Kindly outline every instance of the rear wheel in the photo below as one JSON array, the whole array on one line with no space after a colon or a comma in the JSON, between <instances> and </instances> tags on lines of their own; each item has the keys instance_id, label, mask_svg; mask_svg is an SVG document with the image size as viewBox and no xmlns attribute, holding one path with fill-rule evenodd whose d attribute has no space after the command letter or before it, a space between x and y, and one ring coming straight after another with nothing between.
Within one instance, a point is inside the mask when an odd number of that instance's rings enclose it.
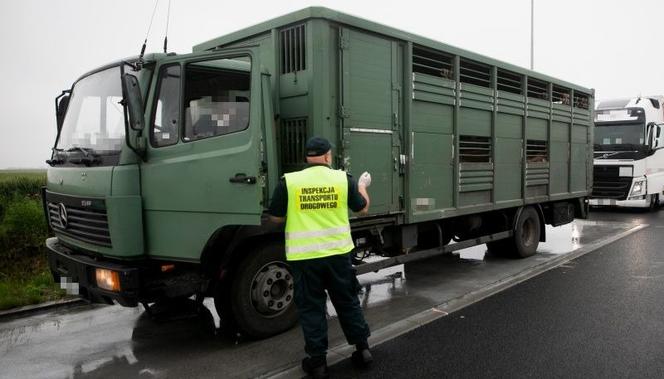
<instances>
[{"instance_id":1,"label":"rear wheel","mask_svg":"<svg viewBox=\"0 0 664 379\"><path fill-rule=\"evenodd\" d=\"M514 232L513 236L503 240L488 242L487 247L491 253L497 256L513 258L525 258L534 255L537 249L539 243L541 222L537 211L532 207L525 207L519 215Z\"/></svg>"},{"instance_id":2,"label":"rear wheel","mask_svg":"<svg viewBox=\"0 0 664 379\"><path fill-rule=\"evenodd\" d=\"M234 277L230 297L230 301L235 321L242 333L254 338L263 338L280 333L293 327L297 320L297 312L293 299L294 279L285 258L283 243L269 243L258 248L241 262Z\"/></svg>"}]
</instances>

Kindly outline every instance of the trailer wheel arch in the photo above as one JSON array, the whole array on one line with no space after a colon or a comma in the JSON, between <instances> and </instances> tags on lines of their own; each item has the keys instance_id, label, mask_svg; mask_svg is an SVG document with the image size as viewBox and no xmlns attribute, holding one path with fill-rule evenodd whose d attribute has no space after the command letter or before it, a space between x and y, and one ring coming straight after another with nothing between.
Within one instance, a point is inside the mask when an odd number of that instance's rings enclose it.
<instances>
[{"instance_id":1,"label":"trailer wheel arch","mask_svg":"<svg viewBox=\"0 0 664 379\"><path fill-rule=\"evenodd\" d=\"M232 269L243 257L241 253L262 243L267 243L268 241L283 240L284 236L280 226L267 223L259 226L229 225L224 226L216 230L209 238L201 254L200 259L201 271L207 275L214 282L226 279L225 276L231 273ZM210 287L214 288L213 282Z\"/></svg>"}]
</instances>

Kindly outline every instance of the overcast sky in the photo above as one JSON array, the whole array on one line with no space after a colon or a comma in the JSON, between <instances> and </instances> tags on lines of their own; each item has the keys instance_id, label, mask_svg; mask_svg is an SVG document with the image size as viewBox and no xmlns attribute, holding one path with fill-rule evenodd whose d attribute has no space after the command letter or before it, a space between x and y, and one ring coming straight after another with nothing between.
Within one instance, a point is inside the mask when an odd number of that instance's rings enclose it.
<instances>
[{"instance_id":1,"label":"overcast sky","mask_svg":"<svg viewBox=\"0 0 664 379\"><path fill-rule=\"evenodd\" d=\"M0 5L0 132L0 168L22 168L45 167L44 160L49 158L55 135L54 97L86 71L115 60L137 54L144 38L155 2L146 0L1 0ZM338 0L322 1L254 1L172 0L168 50L180 53L190 52L193 45L286 13L313 5L321 5L401 29L524 67L530 65L530 0L398 1ZM535 70L571 82L596 89L597 99L664 93L664 22L664 1L660 0L554 0L535 0ZM168 0L160 0L148 44L148 51L161 51Z\"/></svg>"}]
</instances>

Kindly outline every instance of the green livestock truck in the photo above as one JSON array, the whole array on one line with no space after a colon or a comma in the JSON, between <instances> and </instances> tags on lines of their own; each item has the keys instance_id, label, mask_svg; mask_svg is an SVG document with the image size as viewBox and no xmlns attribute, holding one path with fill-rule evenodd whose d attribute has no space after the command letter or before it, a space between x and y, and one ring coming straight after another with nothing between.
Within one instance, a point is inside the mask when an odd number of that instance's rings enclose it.
<instances>
[{"instance_id":1,"label":"green livestock truck","mask_svg":"<svg viewBox=\"0 0 664 379\"><path fill-rule=\"evenodd\" d=\"M275 334L294 326L293 280L284 256L283 227L269 223L265 210L281 175L304 167L304 142L312 135L324 136L335 144L335 166L355 175L368 171L373 177L370 214L351 218L355 263L359 274L484 243L493 254L508 257L530 257L545 238L545 224L561 225L586 216L592 180L593 90L556 79L425 38L324 8L313 6L194 46L192 54L152 54L118 61L86 73L56 99L57 136L49 163L47 186L43 190L45 212L55 237L47 239L50 266L56 281L79 283L79 294L90 301L135 306L188 297L213 297L222 321L231 321L246 335L258 338Z\"/></svg>"}]
</instances>

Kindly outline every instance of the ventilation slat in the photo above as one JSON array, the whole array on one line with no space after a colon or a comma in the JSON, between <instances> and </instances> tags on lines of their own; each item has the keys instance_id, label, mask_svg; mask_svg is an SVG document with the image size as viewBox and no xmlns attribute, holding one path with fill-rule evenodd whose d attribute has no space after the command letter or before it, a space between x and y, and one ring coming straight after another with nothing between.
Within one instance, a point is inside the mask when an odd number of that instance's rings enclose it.
<instances>
[{"instance_id":1,"label":"ventilation slat","mask_svg":"<svg viewBox=\"0 0 664 379\"><path fill-rule=\"evenodd\" d=\"M579 92L575 92L574 95L574 102L573 100L574 107L582 109L589 109L589 95L582 93Z\"/></svg>"},{"instance_id":2,"label":"ventilation slat","mask_svg":"<svg viewBox=\"0 0 664 379\"><path fill-rule=\"evenodd\" d=\"M292 72L301 71L306 69L306 37L305 24L300 24L280 31L281 41L280 48L281 46L281 73L284 74Z\"/></svg>"},{"instance_id":3,"label":"ventilation slat","mask_svg":"<svg viewBox=\"0 0 664 379\"><path fill-rule=\"evenodd\" d=\"M459 154L460 162L465 163L487 163L492 161L492 152L491 139L488 137L461 135L459 142Z\"/></svg>"},{"instance_id":4,"label":"ventilation slat","mask_svg":"<svg viewBox=\"0 0 664 379\"><path fill-rule=\"evenodd\" d=\"M292 71L297 71L295 53L297 48L295 38L296 30L292 30L289 34L289 54L290 62L289 67L290 67Z\"/></svg>"},{"instance_id":5,"label":"ventilation slat","mask_svg":"<svg viewBox=\"0 0 664 379\"><path fill-rule=\"evenodd\" d=\"M306 118L283 119L280 130L281 156L282 169L287 172L299 169L304 166L305 158L305 143L307 139L307 122Z\"/></svg>"},{"instance_id":6,"label":"ventilation slat","mask_svg":"<svg viewBox=\"0 0 664 379\"><path fill-rule=\"evenodd\" d=\"M433 65L433 66L444 67L450 68L452 66L451 62L447 62L443 60L439 60L442 58L440 57L437 59L423 55L418 54L414 53L414 57L416 57L418 61L423 62L427 62Z\"/></svg>"},{"instance_id":7,"label":"ventilation slat","mask_svg":"<svg viewBox=\"0 0 664 379\"><path fill-rule=\"evenodd\" d=\"M522 88L523 84L523 76L518 74L499 69L498 71L497 84L498 90L504 91L517 94L522 94L523 90Z\"/></svg>"},{"instance_id":8,"label":"ventilation slat","mask_svg":"<svg viewBox=\"0 0 664 379\"><path fill-rule=\"evenodd\" d=\"M467 60L462 59L460 63L460 81L463 83L467 83L489 88L491 85L491 70L490 66L485 65L475 62Z\"/></svg>"},{"instance_id":9,"label":"ventilation slat","mask_svg":"<svg viewBox=\"0 0 664 379\"><path fill-rule=\"evenodd\" d=\"M571 104L571 100L570 96L571 92L569 89L555 85L554 84L552 91L552 102L558 104L569 105Z\"/></svg>"},{"instance_id":10,"label":"ventilation slat","mask_svg":"<svg viewBox=\"0 0 664 379\"><path fill-rule=\"evenodd\" d=\"M454 79L453 60L452 56L419 46L413 46L413 72L449 79Z\"/></svg>"},{"instance_id":11,"label":"ventilation slat","mask_svg":"<svg viewBox=\"0 0 664 379\"><path fill-rule=\"evenodd\" d=\"M440 72L439 68L435 66L432 66L420 63L413 63L413 71L416 72L420 73L433 72ZM419 69L414 69L417 68ZM441 75L436 75L439 76Z\"/></svg>"},{"instance_id":12,"label":"ventilation slat","mask_svg":"<svg viewBox=\"0 0 664 379\"><path fill-rule=\"evenodd\" d=\"M528 139L526 146L526 151L527 163L548 162L548 141L544 140L532 140Z\"/></svg>"},{"instance_id":13,"label":"ventilation slat","mask_svg":"<svg viewBox=\"0 0 664 379\"><path fill-rule=\"evenodd\" d=\"M548 83L535 79L530 78L528 81L528 92L527 96L533 98L548 100L549 96L548 95Z\"/></svg>"}]
</instances>

